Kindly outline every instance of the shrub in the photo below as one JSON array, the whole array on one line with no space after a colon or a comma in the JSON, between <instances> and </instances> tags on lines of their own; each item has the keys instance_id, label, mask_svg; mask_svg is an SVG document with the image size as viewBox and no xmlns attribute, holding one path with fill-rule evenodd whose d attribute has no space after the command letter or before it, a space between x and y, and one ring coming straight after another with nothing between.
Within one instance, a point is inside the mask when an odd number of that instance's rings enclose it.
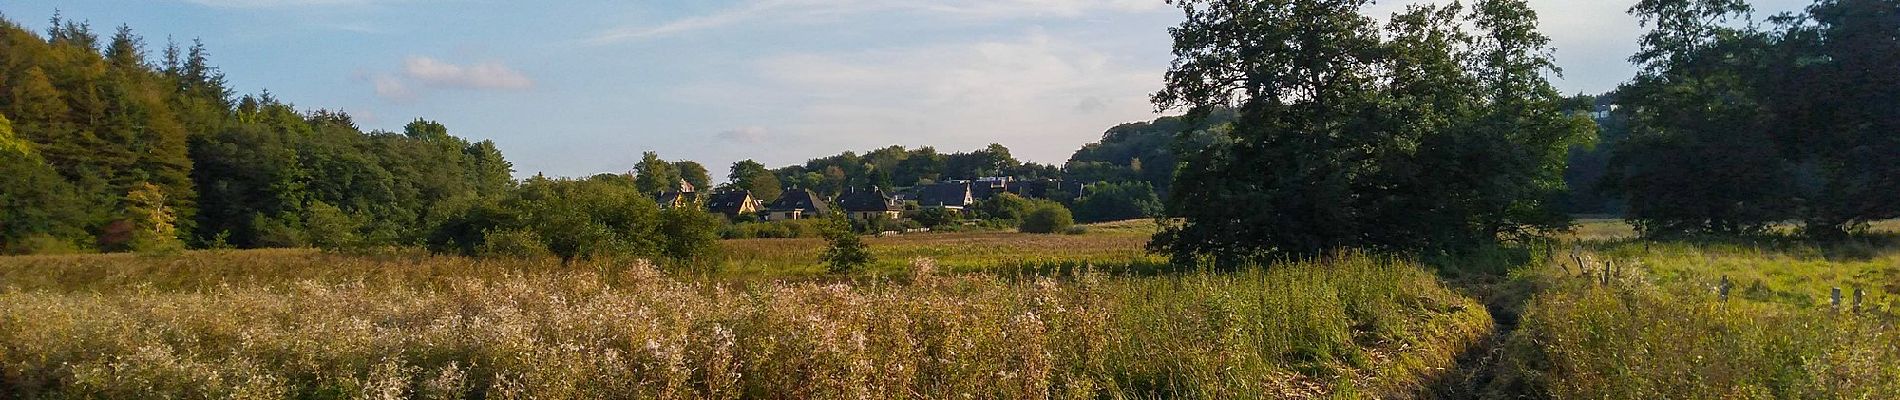
<instances>
[{"instance_id":1,"label":"shrub","mask_svg":"<svg viewBox=\"0 0 1900 400\"><path fill-rule=\"evenodd\" d=\"M356 231L360 225L352 217L340 209L323 202L318 201L311 204L305 212L304 223L310 244L327 251L345 250L358 247L362 244Z\"/></svg>"},{"instance_id":2,"label":"shrub","mask_svg":"<svg viewBox=\"0 0 1900 400\"><path fill-rule=\"evenodd\" d=\"M1030 233L1052 233L1061 232L1073 226L1074 220L1069 210L1057 204L1043 204L1029 211L1024 217L1019 229L1023 232Z\"/></svg>"},{"instance_id":3,"label":"shrub","mask_svg":"<svg viewBox=\"0 0 1900 400\"><path fill-rule=\"evenodd\" d=\"M928 207L917 211L912 215L912 219L924 227L934 229L954 222L962 216L958 211L940 207Z\"/></svg>"},{"instance_id":4,"label":"shrub","mask_svg":"<svg viewBox=\"0 0 1900 400\"><path fill-rule=\"evenodd\" d=\"M542 238L531 230L513 229L507 229L490 232L484 235L482 242L477 249L477 253L482 257L514 258L527 259L547 257L553 255L543 243Z\"/></svg>"},{"instance_id":5,"label":"shrub","mask_svg":"<svg viewBox=\"0 0 1900 400\"><path fill-rule=\"evenodd\" d=\"M827 265L828 271L834 274L845 274L857 271L874 261L874 257L870 252L867 246L857 234L850 229L849 223L842 215L834 215L825 226L824 235L829 244L822 256L823 263Z\"/></svg>"}]
</instances>

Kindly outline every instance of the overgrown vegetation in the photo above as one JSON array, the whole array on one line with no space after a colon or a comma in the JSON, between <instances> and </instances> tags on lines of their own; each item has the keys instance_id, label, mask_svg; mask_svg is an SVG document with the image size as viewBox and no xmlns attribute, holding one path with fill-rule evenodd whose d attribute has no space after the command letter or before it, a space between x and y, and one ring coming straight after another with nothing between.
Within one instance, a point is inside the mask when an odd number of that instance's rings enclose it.
<instances>
[{"instance_id":1,"label":"overgrown vegetation","mask_svg":"<svg viewBox=\"0 0 1900 400\"><path fill-rule=\"evenodd\" d=\"M1181 221L1157 235L1152 247L1185 265L1208 259L1225 266L1281 257L1311 257L1344 247L1386 251L1455 252L1526 238L1568 226L1568 218L1548 202L1560 193L1567 149L1592 137L1589 119L1562 112L1563 99L1546 79L1554 68L1546 37L1538 32L1536 15L1523 0L1478 0L1471 4L1413 5L1382 24L1360 13L1370 1L1276 1L1204 0L1177 2L1187 20L1173 30L1175 61L1153 103L1161 110L1187 108L1192 118L1230 107L1238 113L1229 133L1206 147L1182 143L1184 164L1169 192L1168 215Z\"/></svg>"},{"instance_id":2,"label":"overgrown vegetation","mask_svg":"<svg viewBox=\"0 0 1900 400\"><path fill-rule=\"evenodd\" d=\"M1744 241L1650 243L1625 241L1593 242L1587 247L1594 276L1580 277L1567 254L1517 277L1538 291L1526 304L1517 331L1507 340L1488 395L1498 398L1544 397L1555 398L1876 398L1900 390L1900 368L1889 361L1900 355L1894 299L1900 295L1900 272L1891 268L1900 251L1889 237L1878 241L1817 244L1801 241L1748 242ZM1620 270L1607 284L1600 277L1603 261L1614 261ZM1841 307L1832 306L1831 292L1836 286L1844 290ZM1725 301L1720 288L1725 277L1731 286ZM1856 307L1854 288L1866 293Z\"/></svg>"},{"instance_id":3,"label":"overgrown vegetation","mask_svg":"<svg viewBox=\"0 0 1900 400\"><path fill-rule=\"evenodd\" d=\"M1478 305L1441 287L1431 273L1408 263L1358 256L1231 273L1128 278L1084 271L1070 277L1009 279L991 275L942 275L929 260L912 261L904 278L740 285L672 277L642 263L578 262L564 266L549 260L478 260L456 257L374 258L281 251L247 251L231 253L197 252L177 257L41 256L0 258L0 389L21 397L227 397L254 398L356 397L491 398L527 395L542 398L826 398L891 396L1021 398L1173 397L1258 398L1405 394L1488 331L1489 318ZM149 285L101 284L123 278Z\"/></svg>"}]
</instances>

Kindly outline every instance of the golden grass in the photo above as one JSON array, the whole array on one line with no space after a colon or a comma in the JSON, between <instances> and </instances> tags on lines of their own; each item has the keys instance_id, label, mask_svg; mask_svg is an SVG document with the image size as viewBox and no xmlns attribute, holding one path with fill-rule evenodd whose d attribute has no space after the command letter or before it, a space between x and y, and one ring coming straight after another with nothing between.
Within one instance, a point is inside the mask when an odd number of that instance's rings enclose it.
<instances>
[{"instance_id":1,"label":"golden grass","mask_svg":"<svg viewBox=\"0 0 1900 400\"><path fill-rule=\"evenodd\" d=\"M867 275L904 274L909 260L921 257L935 259L941 269L951 272L970 272L1004 270L1021 271L1026 274L1076 269L1085 265L1108 270L1153 270L1165 264L1166 258L1145 252L1144 248L1155 227L1152 221L1140 220L1086 225L1089 233L1081 235L1025 234L1009 232L939 233L916 234L865 239L878 261L864 270ZM815 262L826 245L821 239L740 239L723 241L726 256L719 269L720 275L727 277L756 278L823 275L826 269Z\"/></svg>"},{"instance_id":2,"label":"golden grass","mask_svg":"<svg viewBox=\"0 0 1900 400\"><path fill-rule=\"evenodd\" d=\"M487 261L409 254L357 257L293 250L191 252L172 256L97 255L0 258L0 393L22 398L816 398L1179 398L1390 397L1410 393L1490 332L1491 320L1480 305L1443 287L1433 274L1412 263L1357 256L1224 274L1114 275L1087 269L1052 277L954 273L927 259L850 278L801 278L796 281L667 275L644 263L581 263L565 266L551 260ZM971 264L1080 250L1075 261L1114 253L1113 243L1137 243L1106 230L1086 236L953 234L873 240L893 255L944 252Z\"/></svg>"}]
</instances>

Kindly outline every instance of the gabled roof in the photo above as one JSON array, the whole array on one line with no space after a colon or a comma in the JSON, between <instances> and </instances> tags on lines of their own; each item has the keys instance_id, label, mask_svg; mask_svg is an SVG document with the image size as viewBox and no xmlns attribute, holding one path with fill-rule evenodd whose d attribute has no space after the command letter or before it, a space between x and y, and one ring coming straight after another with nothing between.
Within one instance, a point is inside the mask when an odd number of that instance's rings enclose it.
<instances>
[{"instance_id":1,"label":"gabled roof","mask_svg":"<svg viewBox=\"0 0 1900 400\"><path fill-rule=\"evenodd\" d=\"M730 215L736 215L742 212L748 203L754 201L750 191L739 190L741 191L729 191L712 194L707 201L707 206L710 211L724 213Z\"/></svg>"},{"instance_id":2,"label":"gabled roof","mask_svg":"<svg viewBox=\"0 0 1900 400\"><path fill-rule=\"evenodd\" d=\"M851 212L869 212L902 211L902 207L895 202L881 189L874 189L870 191L855 191L846 193L840 197L839 202L843 210Z\"/></svg>"},{"instance_id":3,"label":"gabled roof","mask_svg":"<svg viewBox=\"0 0 1900 400\"><path fill-rule=\"evenodd\" d=\"M783 211L802 210L807 213L825 214L830 212L828 204L809 190L796 188L785 191L781 197L766 207L770 211Z\"/></svg>"},{"instance_id":4,"label":"gabled roof","mask_svg":"<svg viewBox=\"0 0 1900 400\"><path fill-rule=\"evenodd\" d=\"M696 193L692 192L674 192L668 191L656 196L656 202L663 207L668 207L676 204L688 202L697 201L698 197Z\"/></svg>"},{"instance_id":5,"label":"gabled roof","mask_svg":"<svg viewBox=\"0 0 1900 400\"><path fill-rule=\"evenodd\" d=\"M953 206L960 207L969 205L972 196L970 182L951 182L949 183L938 183L919 188L918 199L919 204L923 206Z\"/></svg>"}]
</instances>

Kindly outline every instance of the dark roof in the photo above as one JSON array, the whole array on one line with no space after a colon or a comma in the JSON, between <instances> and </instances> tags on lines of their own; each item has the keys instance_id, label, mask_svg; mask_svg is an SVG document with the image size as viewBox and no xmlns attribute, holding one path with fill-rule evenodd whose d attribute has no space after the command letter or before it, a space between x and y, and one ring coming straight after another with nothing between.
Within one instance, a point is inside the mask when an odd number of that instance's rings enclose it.
<instances>
[{"instance_id":1,"label":"dark roof","mask_svg":"<svg viewBox=\"0 0 1900 400\"><path fill-rule=\"evenodd\" d=\"M895 202L881 189L875 189L870 191L855 191L846 193L839 198L839 202L844 211L855 212L901 211L902 207Z\"/></svg>"},{"instance_id":2,"label":"dark roof","mask_svg":"<svg viewBox=\"0 0 1900 400\"><path fill-rule=\"evenodd\" d=\"M767 206L767 210L774 211L780 211L803 210L808 213L825 214L829 212L829 206L813 192L803 189L791 189L784 192L781 197Z\"/></svg>"},{"instance_id":3,"label":"dark roof","mask_svg":"<svg viewBox=\"0 0 1900 400\"><path fill-rule=\"evenodd\" d=\"M746 202L753 201L752 197L750 192L741 190L716 193L711 195L707 203L707 207L711 211L723 213L730 215L737 215L744 207Z\"/></svg>"},{"instance_id":4,"label":"dark roof","mask_svg":"<svg viewBox=\"0 0 1900 400\"><path fill-rule=\"evenodd\" d=\"M1009 188L1009 192L1025 197L1032 198L1048 198L1051 194L1059 192L1064 188L1064 181L1053 179L1044 179L1042 180L1026 180L1014 182Z\"/></svg>"},{"instance_id":5,"label":"dark roof","mask_svg":"<svg viewBox=\"0 0 1900 400\"><path fill-rule=\"evenodd\" d=\"M967 206L971 195L970 182L951 182L949 183L937 183L919 188L918 199L919 204L923 206Z\"/></svg>"}]
</instances>

